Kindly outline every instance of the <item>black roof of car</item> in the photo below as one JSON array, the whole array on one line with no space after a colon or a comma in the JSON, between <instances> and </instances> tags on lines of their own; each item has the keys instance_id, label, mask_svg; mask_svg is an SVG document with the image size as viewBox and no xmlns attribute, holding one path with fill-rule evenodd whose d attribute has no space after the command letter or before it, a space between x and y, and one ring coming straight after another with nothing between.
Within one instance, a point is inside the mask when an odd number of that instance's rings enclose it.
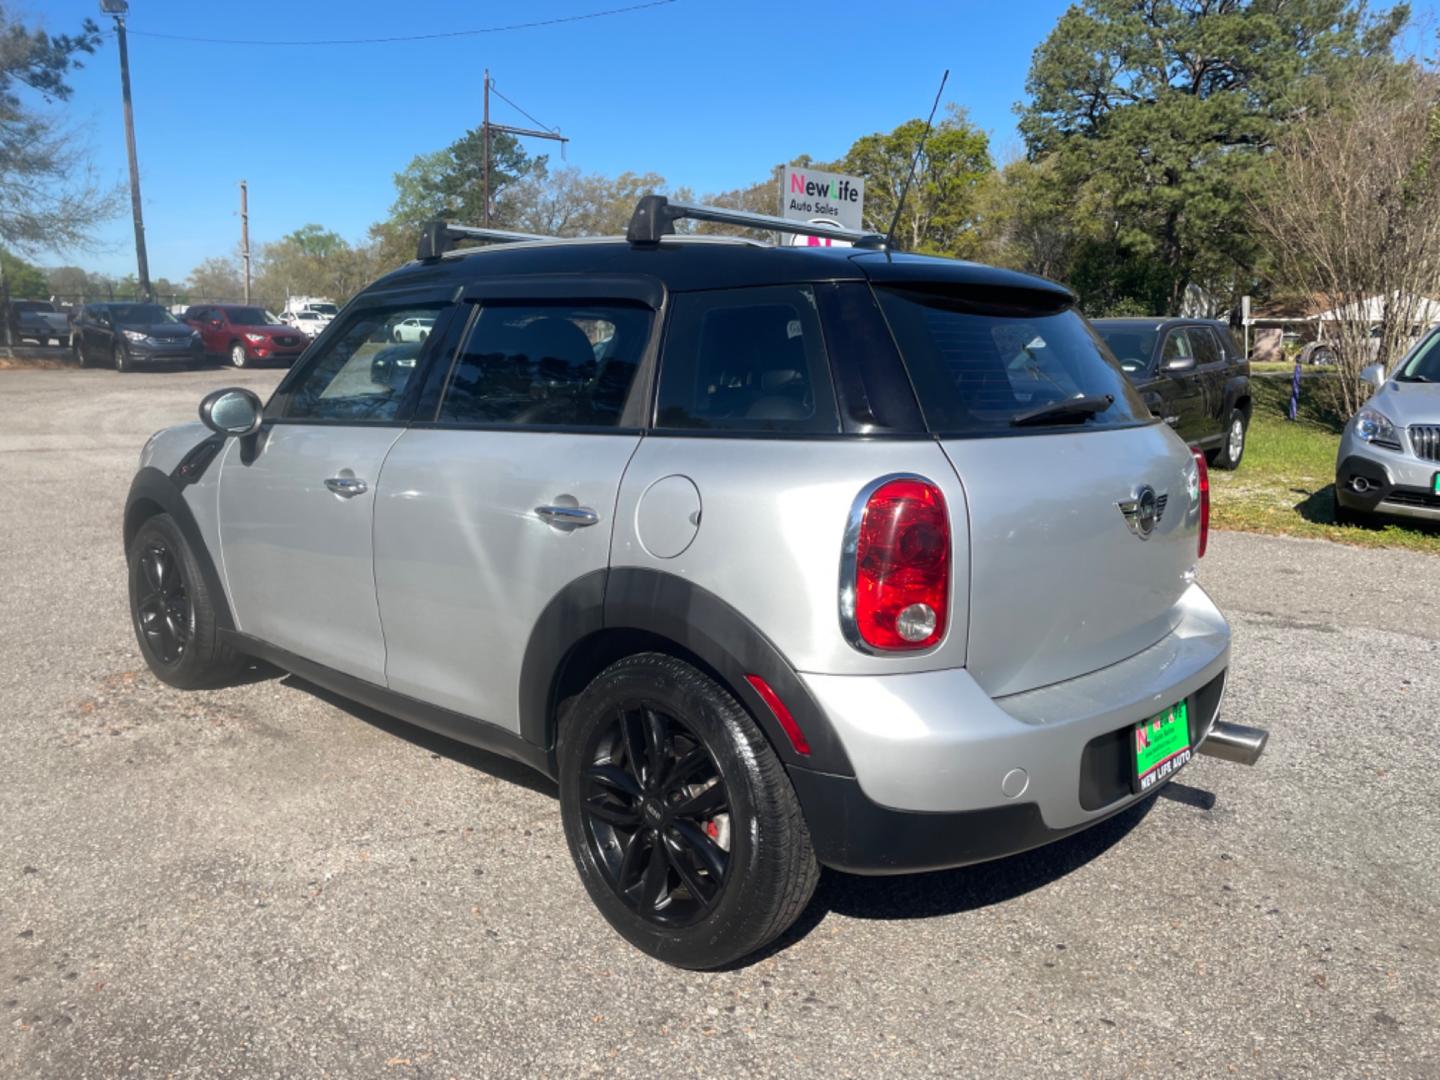
<instances>
[{"instance_id":1,"label":"black roof of car","mask_svg":"<svg viewBox=\"0 0 1440 1080\"><path fill-rule=\"evenodd\" d=\"M486 278L604 275L651 278L673 292L826 281L869 280L888 284L951 285L1010 291L1023 290L1057 308L1075 302L1074 294L1059 284L1031 275L958 260L862 248L772 246L724 236L668 236L656 245L633 244L621 238L534 241L458 249L437 258L411 262L376 281L366 292L460 284Z\"/></svg>"}]
</instances>

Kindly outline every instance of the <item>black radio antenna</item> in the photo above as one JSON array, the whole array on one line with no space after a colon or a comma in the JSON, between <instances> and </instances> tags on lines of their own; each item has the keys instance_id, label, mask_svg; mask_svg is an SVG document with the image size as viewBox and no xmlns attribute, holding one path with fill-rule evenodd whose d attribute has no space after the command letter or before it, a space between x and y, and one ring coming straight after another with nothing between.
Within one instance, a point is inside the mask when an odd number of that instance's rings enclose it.
<instances>
[{"instance_id":1,"label":"black radio antenna","mask_svg":"<svg viewBox=\"0 0 1440 1080\"><path fill-rule=\"evenodd\" d=\"M913 180L918 163L933 123L933 119L949 75L947 68L944 73L925 127L916 150L908 177L900 193L894 215L886 234L885 245L887 252L893 248L893 236L903 210L904 203Z\"/></svg>"}]
</instances>

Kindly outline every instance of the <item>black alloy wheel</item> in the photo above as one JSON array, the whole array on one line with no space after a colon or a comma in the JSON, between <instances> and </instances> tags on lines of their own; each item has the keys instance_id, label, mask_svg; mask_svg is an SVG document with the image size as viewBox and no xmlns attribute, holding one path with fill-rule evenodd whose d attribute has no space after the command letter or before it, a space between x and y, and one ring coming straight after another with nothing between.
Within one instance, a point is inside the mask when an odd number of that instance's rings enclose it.
<instances>
[{"instance_id":1,"label":"black alloy wheel","mask_svg":"<svg viewBox=\"0 0 1440 1080\"><path fill-rule=\"evenodd\" d=\"M652 652L626 656L599 673L565 709L557 744L561 815L570 852L585 888L605 919L630 943L656 958L684 969L713 969L746 957L775 939L798 918L814 891L819 872L804 816L785 767L747 710L724 686L679 658Z\"/></svg>"},{"instance_id":2,"label":"black alloy wheel","mask_svg":"<svg viewBox=\"0 0 1440 1080\"><path fill-rule=\"evenodd\" d=\"M163 541L151 538L138 560L136 590L137 615L141 632L156 659L167 666L177 664L183 657L187 646L194 635L194 613L187 588L175 555Z\"/></svg>"},{"instance_id":3,"label":"black alloy wheel","mask_svg":"<svg viewBox=\"0 0 1440 1080\"><path fill-rule=\"evenodd\" d=\"M184 690L228 685L245 670L248 661L227 644L220 633L216 599L210 593L202 567L188 541L169 514L158 514L143 521L127 545L129 595L132 623L143 659L158 680Z\"/></svg>"},{"instance_id":4,"label":"black alloy wheel","mask_svg":"<svg viewBox=\"0 0 1440 1080\"><path fill-rule=\"evenodd\" d=\"M630 909L647 921L673 927L688 926L707 916L723 894L730 855L730 802L727 787L709 750L690 728L655 704L637 701L617 710L610 723L597 731L582 782L585 834L593 856L613 892Z\"/></svg>"}]
</instances>

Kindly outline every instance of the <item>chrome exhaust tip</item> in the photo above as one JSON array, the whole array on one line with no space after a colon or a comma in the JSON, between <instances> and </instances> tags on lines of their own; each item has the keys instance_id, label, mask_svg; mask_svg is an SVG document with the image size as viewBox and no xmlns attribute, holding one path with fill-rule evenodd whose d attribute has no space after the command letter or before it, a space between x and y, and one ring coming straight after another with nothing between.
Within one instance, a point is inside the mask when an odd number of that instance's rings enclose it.
<instances>
[{"instance_id":1,"label":"chrome exhaust tip","mask_svg":"<svg viewBox=\"0 0 1440 1080\"><path fill-rule=\"evenodd\" d=\"M1210 732L1198 748L1199 753L1244 765L1254 765L1265 749L1270 733L1263 729L1217 720L1212 726Z\"/></svg>"}]
</instances>

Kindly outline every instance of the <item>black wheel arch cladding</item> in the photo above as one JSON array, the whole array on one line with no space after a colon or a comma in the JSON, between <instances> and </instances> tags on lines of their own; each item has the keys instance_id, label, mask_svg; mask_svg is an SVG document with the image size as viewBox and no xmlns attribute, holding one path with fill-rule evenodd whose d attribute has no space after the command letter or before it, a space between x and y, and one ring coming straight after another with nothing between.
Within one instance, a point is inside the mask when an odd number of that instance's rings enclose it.
<instances>
[{"instance_id":1,"label":"black wheel arch cladding","mask_svg":"<svg viewBox=\"0 0 1440 1080\"><path fill-rule=\"evenodd\" d=\"M774 644L743 615L714 594L679 576L644 568L616 568L588 573L560 591L543 611L531 633L521 670L519 711L522 737L533 744L553 751L562 700L583 687L570 682L576 672L593 675L624 652L652 649L675 652L705 670L750 711L783 763L831 774L853 777L854 771L836 732L797 673ZM809 755L798 754L773 712L745 678L753 673L766 681L788 708L810 747ZM607 642L620 653L606 651Z\"/></svg>"},{"instance_id":2,"label":"black wheel arch cladding","mask_svg":"<svg viewBox=\"0 0 1440 1080\"><path fill-rule=\"evenodd\" d=\"M233 630L234 624L227 597L214 563L192 511L182 496L183 483L158 469L147 466L138 471L132 483L126 502L122 540L127 554L134 538L146 520L158 514L168 514L189 546L200 569L214 608L217 628Z\"/></svg>"}]
</instances>

